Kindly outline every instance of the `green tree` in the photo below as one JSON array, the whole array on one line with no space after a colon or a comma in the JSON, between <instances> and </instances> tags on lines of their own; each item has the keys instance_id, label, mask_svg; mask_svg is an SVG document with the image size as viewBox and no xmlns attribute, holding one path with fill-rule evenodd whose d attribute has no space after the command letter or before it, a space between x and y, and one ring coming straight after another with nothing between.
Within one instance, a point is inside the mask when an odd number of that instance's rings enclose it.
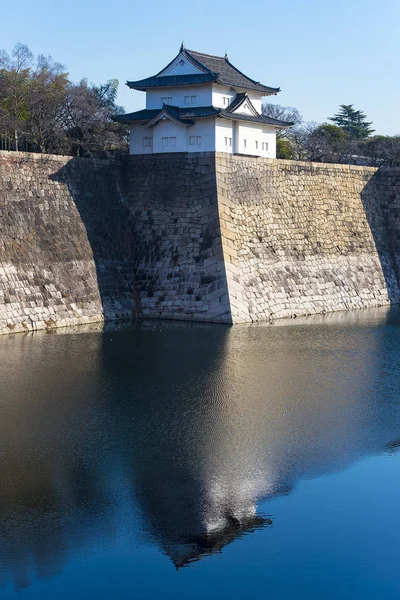
<instances>
[{"instance_id":1,"label":"green tree","mask_svg":"<svg viewBox=\"0 0 400 600\"><path fill-rule=\"evenodd\" d=\"M297 157L295 150L293 147L292 143L288 140L277 138L276 143L276 154L277 158L282 159L291 160L295 160Z\"/></svg>"},{"instance_id":2,"label":"green tree","mask_svg":"<svg viewBox=\"0 0 400 600\"><path fill-rule=\"evenodd\" d=\"M350 139L364 139L369 137L375 130L371 128L372 122L368 122L365 113L359 110L355 110L352 104L348 105L340 105L340 109L338 113L328 119L333 122L347 133Z\"/></svg>"},{"instance_id":3,"label":"green tree","mask_svg":"<svg viewBox=\"0 0 400 600\"><path fill-rule=\"evenodd\" d=\"M394 136L382 136L377 135L366 140L360 143L360 153L364 156L369 158L372 165L377 166L400 166L400 135Z\"/></svg>"}]
</instances>

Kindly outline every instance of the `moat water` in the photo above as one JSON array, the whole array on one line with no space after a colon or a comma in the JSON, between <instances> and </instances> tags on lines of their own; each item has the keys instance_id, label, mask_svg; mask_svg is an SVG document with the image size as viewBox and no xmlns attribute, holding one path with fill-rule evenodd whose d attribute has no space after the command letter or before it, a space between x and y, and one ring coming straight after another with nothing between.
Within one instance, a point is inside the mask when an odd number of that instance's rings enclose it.
<instances>
[{"instance_id":1,"label":"moat water","mask_svg":"<svg viewBox=\"0 0 400 600\"><path fill-rule=\"evenodd\" d=\"M400 595L399 553L400 541L400 311L382 309L291 321L287 323L233 327L151 323L113 328L0 337L0 597L27 599L250 599L398 599Z\"/></svg>"}]
</instances>

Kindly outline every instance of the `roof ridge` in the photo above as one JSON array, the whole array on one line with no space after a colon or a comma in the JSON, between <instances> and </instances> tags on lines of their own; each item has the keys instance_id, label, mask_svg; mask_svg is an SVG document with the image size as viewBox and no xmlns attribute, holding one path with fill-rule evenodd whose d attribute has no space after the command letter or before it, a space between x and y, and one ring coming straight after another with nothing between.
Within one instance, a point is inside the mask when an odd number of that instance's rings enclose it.
<instances>
[{"instance_id":1,"label":"roof ridge","mask_svg":"<svg viewBox=\"0 0 400 600\"><path fill-rule=\"evenodd\" d=\"M192 50L185 48L185 50L189 53L194 53L199 55L208 57L213 58L217 58L223 60L227 60L227 58L225 56L215 55L197 51L196 50Z\"/></svg>"}]
</instances>

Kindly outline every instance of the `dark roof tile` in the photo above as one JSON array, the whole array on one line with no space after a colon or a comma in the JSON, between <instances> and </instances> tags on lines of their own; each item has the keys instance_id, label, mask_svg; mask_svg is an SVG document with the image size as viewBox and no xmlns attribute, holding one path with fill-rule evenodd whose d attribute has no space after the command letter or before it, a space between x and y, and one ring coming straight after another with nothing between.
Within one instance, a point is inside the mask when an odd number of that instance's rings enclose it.
<instances>
[{"instance_id":1,"label":"dark roof tile","mask_svg":"<svg viewBox=\"0 0 400 600\"><path fill-rule=\"evenodd\" d=\"M169 65L158 74L138 81L126 81L129 88L143 91L150 88L171 87L189 85L198 85L214 81L224 85L249 90L257 91L265 95L277 94L281 89L266 86L246 76L240 71L225 57L215 56L194 51L183 48L177 56L183 51L187 59L200 69L202 73L195 74L166 76L160 75ZM175 59L170 64L173 63Z\"/></svg>"},{"instance_id":2,"label":"dark roof tile","mask_svg":"<svg viewBox=\"0 0 400 600\"><path fill-rule=\"evenodd\" d=\"M136 81L127 81L126 85L132 89L143 90L150 88L156 88L203 84L208 82L215 81L216 78L214 74L208 73L202 73L200 74L165 76L154 76L144 79Z\"/></svg>"},{"instance_id":3,"label":"dark roof tile","mask_svg":"<svg viewBox=\"0 0 400 600\"><path fill-rule=\"evenodd\" d=\"M202 53L195 51L184 49L185 52L189 59L191 58L204 67L217 75L217 81L222 84L245 89L257 91L267 94L275 94L279 92L281 88L274 88L263 85L245 75L232 64L227 57L221 57Z\"/></svg>"},{"instance_id":4,"label":"dark roof tile","mask_svg":"<svg viewBox=\"0 0 400 600\"><path fill-rule=\"evenodd\" d=\"M277 120L261 115L255 116L237 113L232 113L229 111L211 106L205 107L199 107L183 108L171 106L165 106L161 109L143 110L132 113L116 116L114 120L121 123L140 121L146 122L152 120L164 110L177 120L190 124L189 121L201 118L218 117L224 118L232 120L236 120L259 123L279 127L290 127L293 123Z\"/></svg>"}]
</instances>

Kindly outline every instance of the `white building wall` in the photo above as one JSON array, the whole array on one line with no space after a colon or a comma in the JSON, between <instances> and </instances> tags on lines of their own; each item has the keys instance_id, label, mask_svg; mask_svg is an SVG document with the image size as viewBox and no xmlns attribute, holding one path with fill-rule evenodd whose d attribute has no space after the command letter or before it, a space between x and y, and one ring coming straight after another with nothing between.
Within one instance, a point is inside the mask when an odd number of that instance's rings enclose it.
<instances>
[{"instance_id":1,"label":"white building wall","mask_svg":"<svg viewBox=\"0 0 400 600\"><path fill-rule=\"evenodd\" d=\"M234 133L233 122L225 119L217 118L215 121L215 151L220 152L225 152L230 153L234 152ZM228 139L228 145L226 145L225 137ZM231 141L231 145L229 145L229 138Z\"/></svg>"},{"instance_id":2,"label":"white building wall","mask_svg":"<svg viewBox=\"0 0 400 600\"><path fill-rule=\"evenodd\" d=\"M211 103L214 107L219 108L227 108L228 105L224 102L224 98L229 98L229 104L236 96L236 92L233 88L222 86L218 84L212 84L212 99Z\"/></svg>"},{"instance_id":3,"label":"white building wall","mask_svg":"<svg viewBox=\"0 0 400 600\"><path fill-rule=\"evenodd\" d=\"M152 128L144 128L139 124L133 124L130 128L130 154L149 154L153 153L153 132ZM143 142L143 138L147 138L147 142Z\"/></svg>"},{"instance_id":4,"label":"white building wall","mask_svg":"<svg viewBox=\"0 0 400 600\"><path fill-rule=\"evenodd\" d=\"M276 158L276 139L275 130L272 128L265 128L265 126L248 123L244 123L238 122L238 143L235 151L238 153L269 158Z\"/></svg>"},{"instance_id":5,"label":"white building wall","mask_svg":"<svg viewBox=\"0 0 400 600\"><path fill-rule=\"evenodd\" d=\"M215 151L215 119L201 119L192 126L186 128L187 138L187 152L211 152Z\"/></svg>"},{"instance_id":6,"label":"white building wall","mask_svg":"<svg viewBox=\"0 0 400 600\"><path fill-rule=\"evenodd\" d=\"M146 109L160 109L162 106L162 98L172 98L167 103L175 106L189 108L193 106L212 106L212 84L205 84L207 85L195 86L185 86L173 88L159 88L152 90L148 90L146 93ZM185 97L190 98L190 104L185 103ZM194 102L192 102L192 98L195 98Z\"/></svg>"},{"instance_id":7,"label":"white building wall","mask_svg":"<svg viewBox=\"0 0 400 600\"><path fill-rule=\"evenodd\" d=\"M178 124L170 120L165 121L160 121L154 126L150 128L146 128L147 130L151 129L153 132L153 153L187 152L187 127Z\"/></svg>"},{"instance_id":8,"label":"white building wall","mask_svg":"<svg viewBox=\"0 0 400 600\"><path fill-rule=\"evenodd\" d=\"M275 128L266 128L265 126L222 119L204 119L196 122L193 126L185 127L168 120L159 122L153 127L145 128L138 124L133 125L130 130L130 154L144 154L174 152L204 152L213 151L244 154L269 158L276 158L276 137Z\"/></svg>"}]
</instances>

